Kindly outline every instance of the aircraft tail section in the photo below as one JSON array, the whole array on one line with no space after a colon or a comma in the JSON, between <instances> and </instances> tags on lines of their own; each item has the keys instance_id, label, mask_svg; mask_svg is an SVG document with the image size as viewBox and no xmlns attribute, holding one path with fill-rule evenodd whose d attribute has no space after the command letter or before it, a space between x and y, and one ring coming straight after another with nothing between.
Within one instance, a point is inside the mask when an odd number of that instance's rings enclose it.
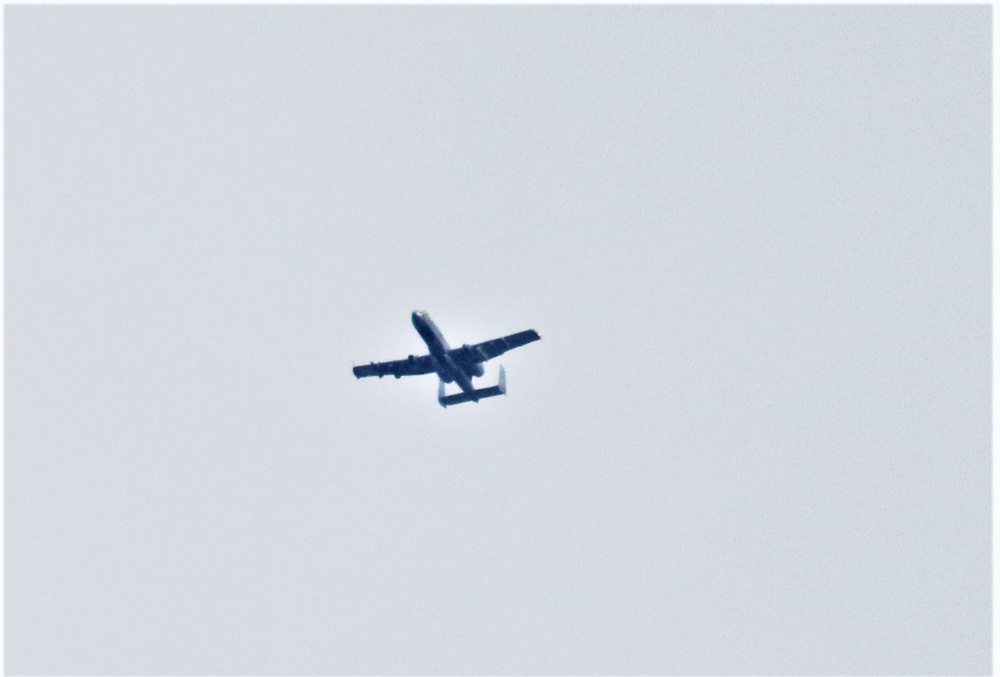
<instances>
[{"instance_id":1,"label":"aircraft tail section","mask_svg":"<svg viewBox=\"0 0 1000 677\"><path fill-rule=\"evenodd\" d=\"M497 385L492 387L475 390L472 394L462 392L452 395L445 395L445 386L443 381L439 382L438 400L442 407L446 407L452 405L506 394L506 383L505 372L502 366L500 368L499 381Z\"/></svg>"}]
</instances>

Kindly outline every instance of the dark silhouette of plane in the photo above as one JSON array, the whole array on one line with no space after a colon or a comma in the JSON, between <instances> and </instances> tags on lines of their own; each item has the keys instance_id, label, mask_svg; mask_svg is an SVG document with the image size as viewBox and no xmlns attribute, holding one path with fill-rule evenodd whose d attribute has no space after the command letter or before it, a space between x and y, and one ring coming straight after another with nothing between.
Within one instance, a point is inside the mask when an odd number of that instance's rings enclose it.
<instances>
[{"instance_id":1,"label":"dark silhouette of plane","mask_svg":"<svg viewBox=\"0 0 1000 677\"><path fill-rule=\"evenodd\" d=\"M356 366L352 370L356 378L391 375L397 377L437 373L440 380L438 395L438 400L442 407L470 401L477 402L481 399L506 394L505 370L500 366L499 382L496 386L480 389L473 388L472 378L484 376L483 363L513 349L541 339L535 330L528 330L473 345L466 344L458 348L450 348L436 325L425 311L413 311L412 323L430 351L428 355L418 356L410 355L407 359ZM457 382L462 392L445 396L445 383Z\"/></svg>"}]
</instances>

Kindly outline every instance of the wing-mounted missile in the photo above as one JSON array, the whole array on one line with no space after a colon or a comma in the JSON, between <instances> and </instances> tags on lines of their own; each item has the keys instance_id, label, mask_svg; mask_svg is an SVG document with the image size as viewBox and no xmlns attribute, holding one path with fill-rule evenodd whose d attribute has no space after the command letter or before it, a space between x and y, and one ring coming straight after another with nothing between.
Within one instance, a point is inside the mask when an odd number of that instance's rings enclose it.
<instances>
[{"instance_id":1,"label":"wing-mounted missile","mask_svg":"<svg viewBox=\"0 0 1000 677\"><path fill-rule=\"evenodd\" d=\"M474 401L490 397L506 394L506 381L504 368L501 366L499 372L499 380L496 386L476 390L469 394L462 392L452 395L445 395L445 385L443 381L439 381L438 400L442 407L445 407L465 402Z\"/></svg>"}]
</instances>

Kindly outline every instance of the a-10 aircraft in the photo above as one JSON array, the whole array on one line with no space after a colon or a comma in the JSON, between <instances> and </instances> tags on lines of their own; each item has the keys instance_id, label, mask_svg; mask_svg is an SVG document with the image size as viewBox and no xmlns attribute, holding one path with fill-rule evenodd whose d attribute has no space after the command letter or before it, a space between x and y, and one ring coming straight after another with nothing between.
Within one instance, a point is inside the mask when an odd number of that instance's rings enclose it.
<instances>
[{"instance_id":1,"label":"a-10 aircraft","mask_svg":"<svg viewBox=\"0 0 1000 677\"><path fill-rule=\"evenodd\" d=\"M410 355L407 359L356 366L352 370L356 378L391 375L397 377L437 373L439 380L438 400L442 407L470 401L477 402L481 399L506 394L505 370L500 366L498 385L477 390L472 383L471 378L484 376L483 363L513 349L540 339L539 333L532 329L472 345L466 344L458 348L450 348L436 325L425 311L413 311L412 316L413 325L429 349L429 355L418 356ZM445 383L456 382L463 392L445 396Z\"/></svg>"}]
</instances>

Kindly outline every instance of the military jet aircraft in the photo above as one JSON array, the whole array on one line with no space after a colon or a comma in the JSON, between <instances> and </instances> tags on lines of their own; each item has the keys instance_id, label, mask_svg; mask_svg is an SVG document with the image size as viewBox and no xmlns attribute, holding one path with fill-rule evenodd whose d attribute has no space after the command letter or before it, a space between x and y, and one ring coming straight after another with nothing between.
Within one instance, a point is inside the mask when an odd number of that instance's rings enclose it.
<instances>
[{"instance_id":1,"label":"military jet aircraft","mask_svg":"<svg viewBox=\"0 0 1000 677\"><path fill-rule=\"evenodd\" d=\"M437 373L439 380L438 402L444 407L470 401L477 402L481 399L506 394L505 372L501 365L498 385L481 389L474 388L471 378L484 376L483 362L494 358L509 350L540 339L539 333L531 329L473 345L466 344L458 348L450 348L435 323L425 311L413 311L412 323L430 351L428 355L419 356L409 355L407 359L356 366L352 370L356 378L392 375L397 377ZM445 383L457 382L462 392L451 395L445 395Z\"/></svg>"}]
</instances>

